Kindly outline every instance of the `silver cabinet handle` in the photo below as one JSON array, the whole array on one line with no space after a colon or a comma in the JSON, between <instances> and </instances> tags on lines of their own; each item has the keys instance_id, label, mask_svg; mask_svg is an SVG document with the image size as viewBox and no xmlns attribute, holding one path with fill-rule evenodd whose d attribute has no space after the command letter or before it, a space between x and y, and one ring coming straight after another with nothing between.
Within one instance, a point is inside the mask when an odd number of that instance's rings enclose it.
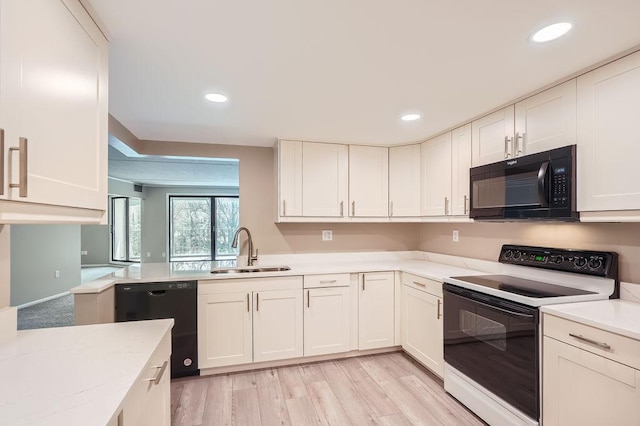
<instances>
[{"instance_id":1,"label":"silver cabinet handle","mask_svg":"<svg viewBox=\"0 0 640 426\"><path fill-rule=\"evenodd\" d=\"M4 129L0 129L0 195L4 195L4 171L5 164L4 137Z\"/></svg>"},{"instance_id":2,"label":"silver cabinet handle","mask_svg":"<svg viewBox=\"0 0 640 426\"><path fill-rule=\"evenodd\" d=\"M307 308L311 307L310 306L310 290L308 290L307 293Z\"/></svg>"},{"instance_id":3,"label":"silver cabinet handle","mask_svg":"<svg viewBox=\"0 0 640 426\"><path fill-rule=\"evenodd\" d=\"M154 377L145 379L145 381L149 381L154 382L152 383L156 385L159 384L166 369L168 365L168 361L164 361L163 365L154 367L158 369L155 376Z\"/></svg>"},{"instance_id":4,"label":"silver cabinet handle","mask_svg":"<svg viewBox=\"0 0 640 426\"><path fill-rule=\"evenodd\" d=\"M286 200L283 200L282 203L282 216L286 216Z\"/></svg>"},{"instance_id":5,"label":"silver cabinet handle","mask_svg":"<svg viewBox=\"0 0 640 426\"><path fill-rule=\"evenodd\" d=\"M352 216L355 216L355 201L352 201Z\"/></svg>"},{"instance_id":6,"label":"silver cabinet handle","mask_svg":"<svg viewBox=\"0 0 640 426\"><path fill-rule=\"evenodd\" d=\"M423 287L426 287L426 285L427 284L423 283L417 281L413 281L413 284Z\"/></svg>"},{"instance_id":7,"label":"silver cabinet handle","mask_svg":"<svg viewBox=\"0 0 640 426\"><path fill-rule=\"evenodd\" d=\"M362 279L362 291L365 291L365 278L363 274Z\"/></svg>"},{"instance_id":8,"label":"silver cabinet handle","mask_svg":"<svg viewBox=\"0 0 640 426\"><path fill-rule=\"evenodd\" d=\"M448 215L448 197L445 197L444 200L444 214L447 215Z\"/></svg>"},{"instance_id":9,"label":"silver cabinet handle","mask_svg":"<svg viewBox=\"0 0 640 426\"><path fill-rule=\"evenodd\" d=\"M390 204L390 216L393 216L393 201L391 201Z\"/></svg>"},{"instance_id":10,"label":"silver cabinet handle","mask_svg":"<svg viewBox=\"0 0 640 426\"><path fill-rule=\"evenodd\" d=\"M577 335L569 332L569 336L573 337L577 339L600 347L604 349L611 349L611 346L608 344L603 342L599 342L585 337L581 335Z\"/></svg>"},{"instance_id":11,"label":"silver cabinet handle","mask_svg":"<svg viewBox=\"0 0 640 426\"><path fill-rule=\"evenodd\" d=\"M259 293L256 293L256 311L259 311Z\"/></svg>"},{"instance_id":12,"label":"silver cabinet handle","mask_svg":"<svg viewBox=\"0 0 640 426\"><path fill-rule=\"evenodd\" d=\"M11 188L19 188L19 197L27 197L27 148L28 142L27 138L21 137L19 139L19 147L10 147L9 150L12 151L18 151L20 156L19 163L19 184L10 183L9 186Z\"/></svg>"},{"instance_id":13,"label":"silver cabinet handle","mask_svg":"<svg viewBox=\"0 0 640 426\"><path fill-rule=\"evenodd\" d=\"M343 217L344 217L343 206L344 208L344 201L341 201L340 204L340 216Z\"/></svg>"},{"instance_id":14,"label":"silver cabinet handle","mask_svg":"<svg viewBox=\"0 0 640 426\"><path fill-rule=\"evenodd\" d=\"M250 295L251 294L247 293L247 312L250 312Z\"/></svg>"},{"instance_id":15,"label":"silver cabinet handle","mask_svg":"<svg viewBox=\"0 0 640 426\"><path fill-rule=\"evenodd\" d=\"M524 140L524 133L517 132L515 135L515 149L514 147L515 152L514 156L518 156L523 153L523 149L522 151ZM522 140L522 144L520 143Z\"/></svg>"},{"instance_id":16,"label":"silver cabinet handle","mask_svg":"<svg viewBox=\"0 0 640 426\"><path fill-rule=\"evenodd\" d=\"M441 315L441 304L442 302L439 298L437 301L437 319L440 319Z\"/></svg>"},{"instance_id":17,"label":"silver cabinet handle","mask_svg":"<svg viewBox=\"0 0 640 426\"><path fill-rule=\"evenodd\" d=\"M505 154L505 158L509 158L511 155L511 153L509 149L509 144L512 140L513 139L508 136L505 136L505 144L504 148Z\"/></svg>"},{"instance_id":18,"label":"silver cabinet handle","mask_svg":"<svg viewBox=\"0 0 640 426\"><path fill-rule=\"evenodd\" d=\"M468 199L467 195L464 195L463 199L464 207L464 214L468 214L468 209L467 205Z\"/></svg>"},{"instance_id":19,"label":"silver cabinet handle","mask_svg":"<svg viewBox=\"0 0 640 426\"><path fill-rule=\"evenodd\" d=\"M335 279L333 280L320 280L319 283L324 284L328 284L335 283L338 281Z\"/></svg>"}]
</instances>

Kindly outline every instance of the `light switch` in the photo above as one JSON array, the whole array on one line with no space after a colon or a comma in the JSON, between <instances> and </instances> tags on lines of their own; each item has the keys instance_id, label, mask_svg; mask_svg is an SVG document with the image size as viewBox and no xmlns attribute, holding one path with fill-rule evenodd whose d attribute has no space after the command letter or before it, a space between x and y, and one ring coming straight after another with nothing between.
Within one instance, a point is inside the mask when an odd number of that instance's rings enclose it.
<instances>
[{"instance_id":1,"label":"light switch","mask_svg":"<svg viewBox=\"0 0 640 426\"><path fill-rule=\"evenodd\" d=\"M459 230L453 230L453 233L452 238L453 242L459 242Z\"/></svg>"}]
</instances>

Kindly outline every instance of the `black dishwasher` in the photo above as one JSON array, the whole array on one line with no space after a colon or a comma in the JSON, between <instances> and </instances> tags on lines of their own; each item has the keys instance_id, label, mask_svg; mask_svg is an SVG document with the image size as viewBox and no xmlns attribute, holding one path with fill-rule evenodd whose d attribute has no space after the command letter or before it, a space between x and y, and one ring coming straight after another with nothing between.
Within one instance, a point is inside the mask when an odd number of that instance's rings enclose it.
<instances>
[{"instance_id":1,"label":"black dishwasher","mask_svg":"<svg viewBox=\"0 0 640 426\"><path fill-rule=\"evenodd\" d=\"M174 282L165 282L126 284L115 284L115 312L116 322L158 319L174 318L174 325L172 332L171 378L174 378L199 374L197 358L197 281L186 281Z\"/></svg>"}]
</instances>

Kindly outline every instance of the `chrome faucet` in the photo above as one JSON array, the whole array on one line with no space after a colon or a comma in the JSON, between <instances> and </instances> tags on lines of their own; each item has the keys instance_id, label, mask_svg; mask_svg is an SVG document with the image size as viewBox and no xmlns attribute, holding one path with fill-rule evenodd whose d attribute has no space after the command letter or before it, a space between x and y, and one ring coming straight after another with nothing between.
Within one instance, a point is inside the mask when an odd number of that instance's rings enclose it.
<instances>
[{"instance_id":1,"label":"chrome faucet","mask_svg":"<svg viewBox=\"0 0 640 426\"><path fill-rule=\"evenodd\" d=\"M245 227L240 227L236 232L234 236L233 241L231 246L234 248L238 248L238 241L240 232L244 230L247 234L248 240L248 249L247 266L253 266L254 261L258 261L258 250L255 251L255 257L253 254L253 246L252 237L250 231Z\"/></svg>"}]
</instances>

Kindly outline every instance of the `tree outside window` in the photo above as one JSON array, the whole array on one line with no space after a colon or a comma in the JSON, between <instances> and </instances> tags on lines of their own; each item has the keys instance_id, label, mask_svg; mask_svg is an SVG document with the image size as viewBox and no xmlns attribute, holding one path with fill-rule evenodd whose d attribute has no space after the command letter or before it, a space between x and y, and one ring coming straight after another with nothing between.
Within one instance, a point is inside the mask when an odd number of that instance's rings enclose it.
<instances>
[{"instance_id":1,"label":"tree outside window","mask_svg":"<svg viewBox=\"0 0 640 426\"><path fill-rule=\"evenodd\" d=\"M170 196L170 261L220 260L233 259L238 255L238 249L231 248L231 243L235 232L239 225L239 203L236 197L200 196Z\"/></svg>"}]
</instances>

